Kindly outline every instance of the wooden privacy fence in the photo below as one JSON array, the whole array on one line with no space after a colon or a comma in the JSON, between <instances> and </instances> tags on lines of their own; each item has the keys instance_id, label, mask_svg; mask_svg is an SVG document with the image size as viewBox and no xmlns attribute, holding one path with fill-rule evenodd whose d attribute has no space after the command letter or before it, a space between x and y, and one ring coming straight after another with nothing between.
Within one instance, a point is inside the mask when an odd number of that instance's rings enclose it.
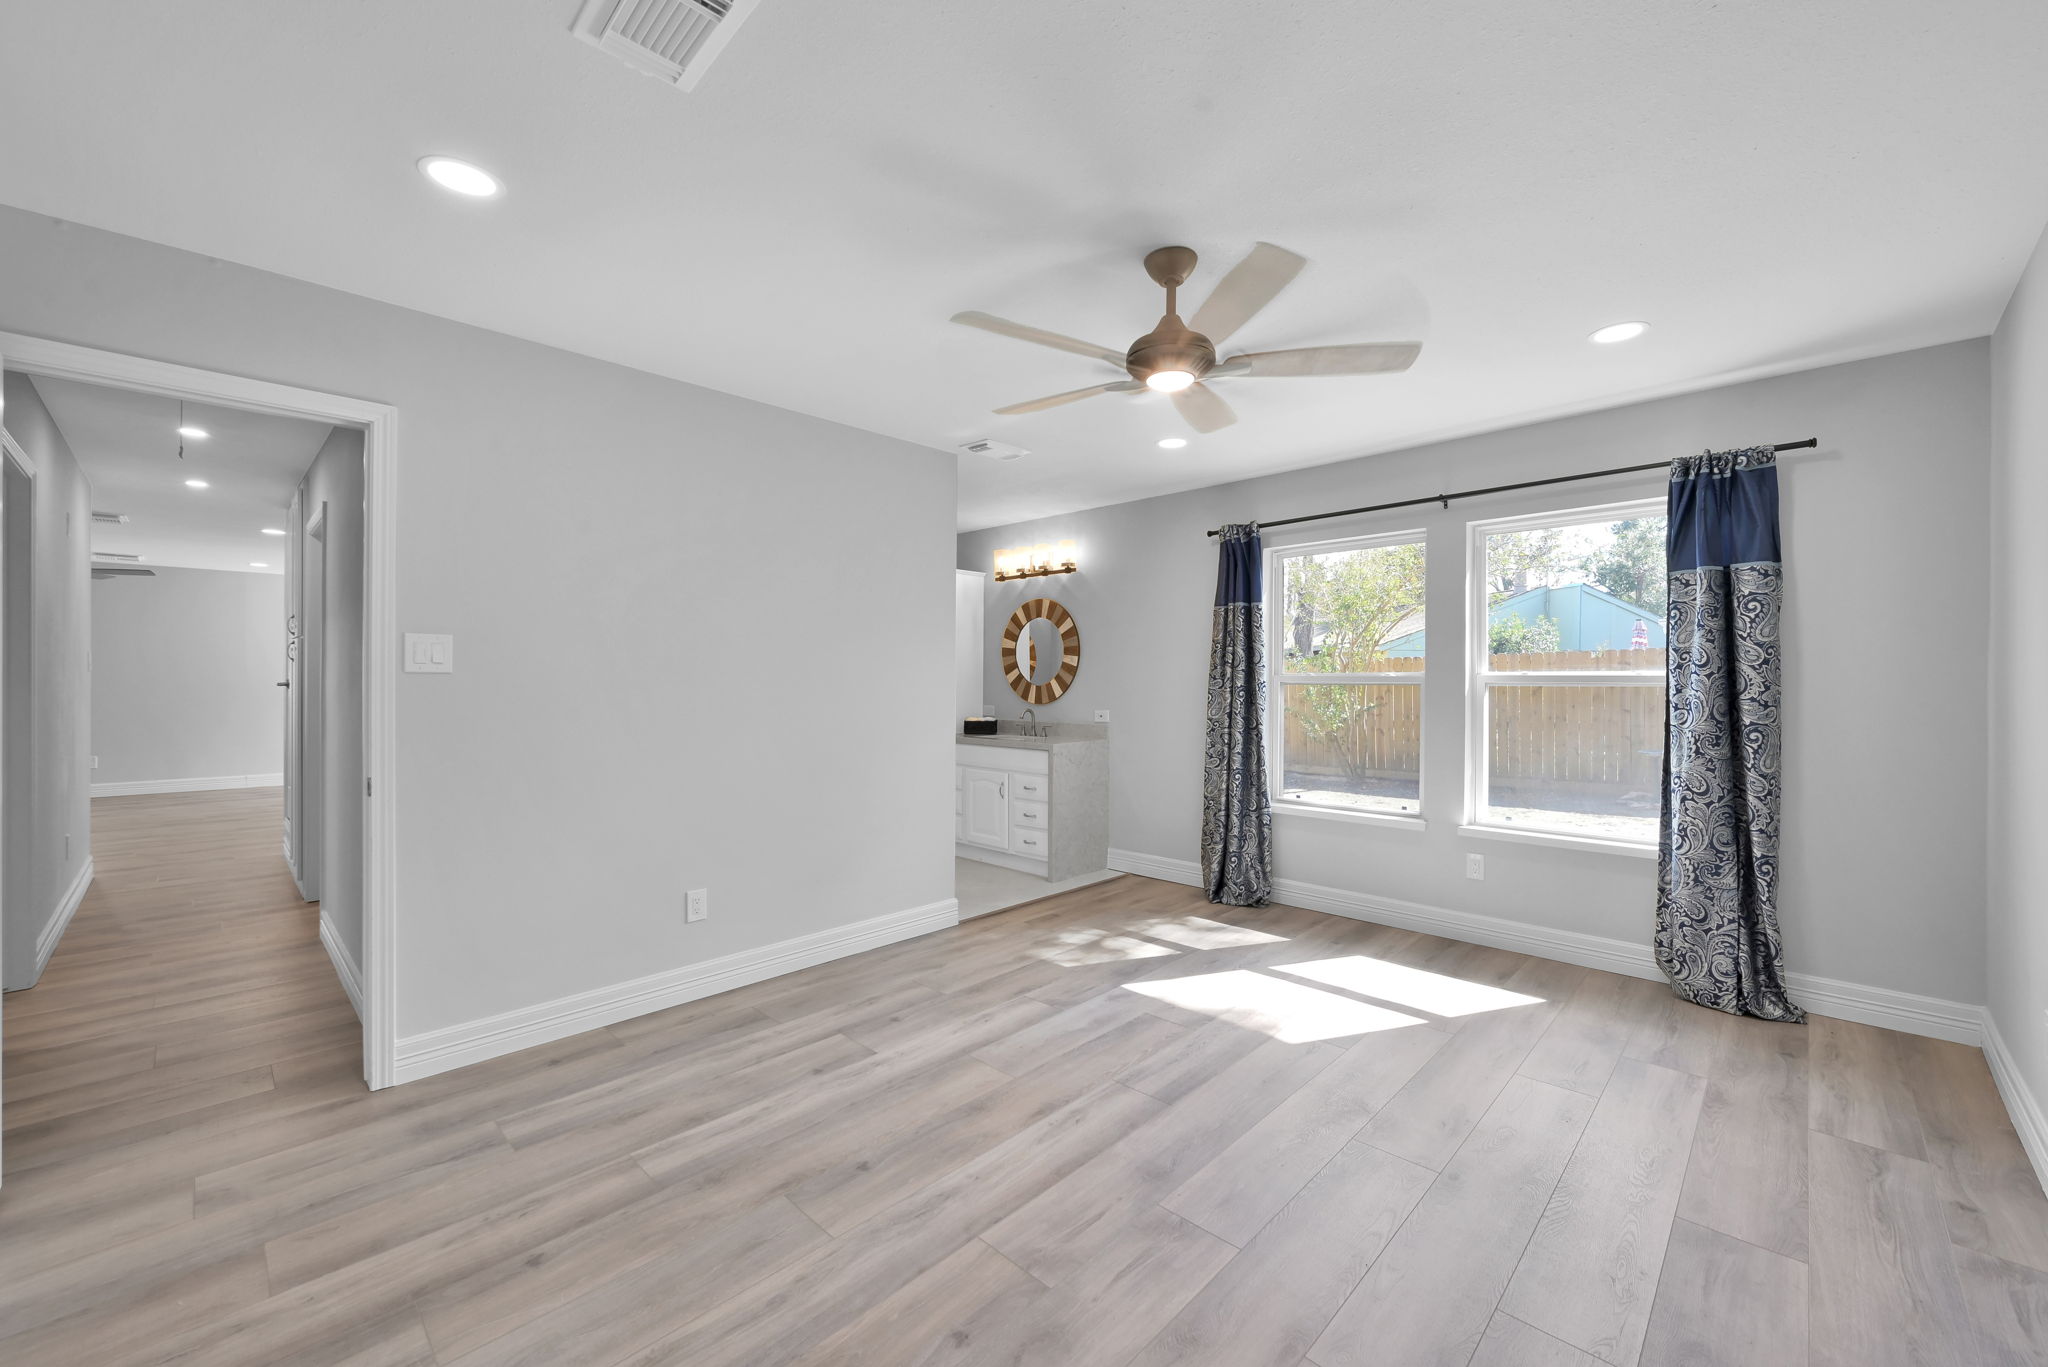
<instances>
[{"instance_id":1,"label":"wooden privacy fence","mask_svg":"<svg viewBox=\"0 0 2048 1367\"><path fill-rule=\"evenodd\" d=\"M1661 780L1665 709L1661 679L1666 651L1657 649L1560 652L1493 656L1495 670L1654 670L1650 685L1495 685L1491 690L1488 724L1492 783L1496 790L1538 785L1550 791L1610 789L1617 785L1655 791ZM1420 765L1420 687L1382 683L1356 686L1365 703L1341 719L1335 735L1318 736L1306 722L1297 684L1282 685L1285 726L1284 766L1289 773L1361 780L1415 775ZM1379 662L1375 672L1421 672L1424 660L1392 658Z\"/></svg>"}]
</instances>

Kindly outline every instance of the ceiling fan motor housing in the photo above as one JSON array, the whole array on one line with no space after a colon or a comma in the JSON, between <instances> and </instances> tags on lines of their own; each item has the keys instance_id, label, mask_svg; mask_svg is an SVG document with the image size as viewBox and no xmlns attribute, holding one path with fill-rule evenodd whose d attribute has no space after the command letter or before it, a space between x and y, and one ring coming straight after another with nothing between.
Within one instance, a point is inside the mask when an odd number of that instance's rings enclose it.
<instances>
[{"instance_id":1,"label":"ceiling fan motor housing","mask_svg":"<svg viewBox=\"0 0 2048 1367\"><path fill-rule=\"evenodd\" d=\"M1126 368L1134 379L1143 381L1153 374L1168 371L1184 371L1199 381L1216 363L1215 349L1207 337L1188 328L1175 312L1164 315L1155 329L1133 343L1126 356Z\"/></svg>"}]
</instances>

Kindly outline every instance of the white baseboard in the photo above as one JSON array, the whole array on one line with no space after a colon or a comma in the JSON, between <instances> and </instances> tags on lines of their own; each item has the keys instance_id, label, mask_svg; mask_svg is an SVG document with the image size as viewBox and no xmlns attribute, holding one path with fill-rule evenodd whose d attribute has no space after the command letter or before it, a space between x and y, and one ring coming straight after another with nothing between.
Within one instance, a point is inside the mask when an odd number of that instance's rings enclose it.
<instances>
[{"instance_id":1,"label":"white baseboard","mask_svg":"<svg viewBox=\"0 0 2048 1367\"><path fill-rule=\"evenodd\" d=\"M1284 904L1656 981L1663 980L1650 945L1364 894L1281 877L1274 882L1275 900ZM1792 972L1787 981L1795 1002L1821 1015L1972 1045L1984 1044L1982 1009L1974 1005ZM1203 883L1195 862L1111 849L1110 868L1198 887Z\"/></svg>"},{"instance_id":2,"label":"white baseboard","mask_svg":"<svg viewBox=\"0 0 2048 1367\"><path fill-rule=\"evenodd\" d=\"M626 1019L737 988L797 970L957 925L958 902L952 898L789 940L398 1040L394 1082L408 1082L546 1043Z\"/></svg>"},{"instance_id":3,"label":"white baseboard","mask_svg":"<svg viewBox=\"0 0 2048 1367\"><path fill-rule=\"evenodd\" d=\"M283 786L282 773L178 779L166 779L100 783L91 784L91 797L103 797Z\"/></svg>"},{"instance_id":4,"label":"white baseboard","mask_svg":"<svg viewBox=\"0 0 2048 1367\"><path fill-rule=\"evenodd\" d=\"M39 979L83 899L94 877L94 860L88 855L73 883L67 890L36 939L34 955L34 978Z\"/></svg>"},{"instance_id":5,"label":"white baseboard","mask_svg":"<svg viewBox=\"0 0 2048 1367\"><path fill-rule=\"evenodd\" d=\"M360 1021L364 1014L364 997L361 971L348 947L343 943L324 910L319 919L319 938L329 957L343 988Z\"/></svg>"},{"instance_id":6,"label":"white baseboard","mask_svg":"<svg viewBox=\"0 0 2048 1367\"><path fill-rule=\"evenodd\" d=\"M1992 1075L2039 1181L2048 1189L2048 1117L2024 1079L1998 1028L1995 1018L1987 1008L1983 1014L1983 1049Z\"/></svg>"}]
</instances>

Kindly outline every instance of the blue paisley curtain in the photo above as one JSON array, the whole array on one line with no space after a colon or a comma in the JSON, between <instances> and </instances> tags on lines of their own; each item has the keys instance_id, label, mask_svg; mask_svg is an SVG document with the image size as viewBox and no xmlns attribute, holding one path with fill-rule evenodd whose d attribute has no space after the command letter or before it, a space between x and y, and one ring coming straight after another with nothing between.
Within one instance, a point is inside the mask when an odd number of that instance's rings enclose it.
<instances>
[{"instance_id":1,"label":"blue paisley curtain","mask_svg":"<svg viewBox=\"0 0 2048 1367\"><path fill-rule=\"evenodd\" d=\"M1201 851L1205 888L1211 902L1244 906L1263 906L1271 897L1271 816L1264 734L1266 697L1261 538L1256 524L1232 524L1221 529L1208 689Z\"/></svg>"},{"instance_id":2,"label":"blue paisley curtain","mask_svg":"<svg viewBox=\"0 0 2048 1367\"><path fill-rule=\"evenodd\" d=\"M1780 564L1777 473L1773 449L1762 447L1683 458L1673 464L1668 503L1668 729L1663 790L1655 953L1679 997L1726 1012L1784 1021L1804 1019L1786 992L1776 905L1781 784Z\"/></svg>"}]
</instances>

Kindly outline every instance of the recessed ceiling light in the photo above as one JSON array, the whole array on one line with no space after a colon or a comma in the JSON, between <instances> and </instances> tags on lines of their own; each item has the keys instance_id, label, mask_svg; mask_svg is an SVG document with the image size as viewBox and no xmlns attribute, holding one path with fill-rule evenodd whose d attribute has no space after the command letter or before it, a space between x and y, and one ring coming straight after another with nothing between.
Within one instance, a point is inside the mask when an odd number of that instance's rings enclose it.
<instances>
[{"instance_id":1,"label":"recessed ceiling light","mask_svg":"<svg viewBox=\"0 0 2048 1367\"><path fill-rule=\"evenodd\" d=\"M269 568L267 562L249 562L251 568Z\"/></svg>"},{"instance_id":2,"label":"recessed ceiling light","mask_svg":"<svg viewBox=\"0 0 2048 1367\"><path fill-rule=\"evenodd\" d=\"M1590 334L1589 340L1597 344L1606 345L1629 341L1638 338L1648 330L1649 324L1639 321L1627 321L1609 325L1598 329Z\"/></svg>"},{"instance_id":3,"label":"recessed ceiling light","mask_svg":"<svg viewBox=\"0 0 2048 1367\"><path fill-rule=\"evenodd\" d=\"M1148 376L1145 381L1148 387L1156 391L1170 393L1182 391L1191 386L1195 381L1194 375L1189 371L1173 369L1154 372Z\"/></svg>"},{"instance_id":4,"label":"recessed ceiling light","mask_svg":"<svg viewBox=\"0 0 2048 1367\"><path fill-rule=\"evenodd\" d=\"M270 528L261 529L263 535L278 536L283 536L287 534L284 529Z\"/></svg>"},{"instance_id":5,"label":"recessed ceiling light","mask_svg":"<svg viewBox=\"0 0 2048 1367\"><path fill-rule=\"evenodd\" d=\"M205 489L210 487L207 481L199 479L189 479L184 482L186 487L196 489Z\"/></svg>"},{"instance_id":6,"label":"recessed ceiling light","mask_svg":"<svg viewBox=\"0 0 2048 1367\"><path fill-rule=\"evenodd\" d=\"M185 425L176 429L179 436L189 439L206 439L210 435L208 431L197 426Z\"/></svg>"},{"instance_id":7,"label":"recessed ceiling light","mask_svg":"<svg viewBox=\"0 0 2048 1367\"><path fill-rule=\"evenodd\" d=\"M470 163L445 156L430 156L420 159L418 166L422 173L439 185L455 193L470 197L483 198L495 197L502 192L502 185L493 175Z\"/></svg>"},{"instance_id":8,"label":"recessed ceiling light","mask_svg":"<svg viewBox=\"0 0 2048 1367\"><path fill-rule=\"evenodd\" d=\"M1188 445L1187 439L1179 437L1170 437L1158 440L1157 445L1160 449L1175 450L1183 448Z\"/></svg>"}]
</instances>

